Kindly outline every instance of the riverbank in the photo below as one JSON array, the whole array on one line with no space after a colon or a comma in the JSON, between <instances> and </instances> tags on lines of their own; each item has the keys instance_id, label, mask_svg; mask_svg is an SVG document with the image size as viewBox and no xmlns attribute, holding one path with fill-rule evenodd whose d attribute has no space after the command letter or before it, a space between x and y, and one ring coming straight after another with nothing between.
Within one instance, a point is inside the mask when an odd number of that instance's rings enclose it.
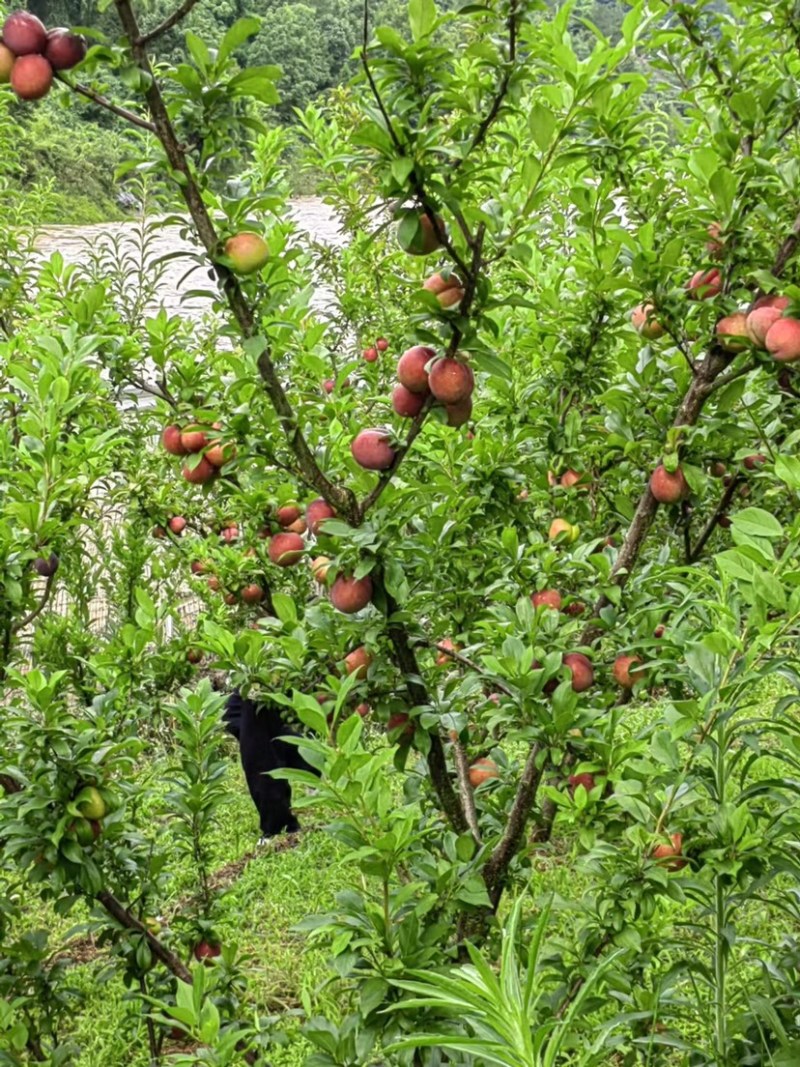
<instances>
[{"instance_id":1,"label":"riverbank","mask_svg":"<svg viewBox=\"0 0 800 1067\"><path fill-rule=\"evenodd\" d=\"M181 237L181 226L165 223L158 215L145 219L103 222L87 225L43 226L34 245L37 255L44 261L57 251L67 264L97 264L101 273L109 274L118 269L124 274L126 284L133 286L142 270L150 277L155 269L159 272L155 303L171 313L193 317L203 313L209 301L188 292L208 286L207 266L198 266L194 258L198 245ZM289 201L290 214L301 233L314 241L337 246L342 240L338 219L320 197L298 197Z\"/></svg>"}]
</instances>

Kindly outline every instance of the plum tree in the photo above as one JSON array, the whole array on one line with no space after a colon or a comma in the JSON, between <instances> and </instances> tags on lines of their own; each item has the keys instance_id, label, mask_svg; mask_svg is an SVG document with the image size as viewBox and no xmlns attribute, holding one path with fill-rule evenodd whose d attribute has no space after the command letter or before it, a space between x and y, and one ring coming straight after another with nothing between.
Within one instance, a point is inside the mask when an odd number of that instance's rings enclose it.
<instances>
[{"instance_id":1,"label":"plum tree","mask_svg":"<svg viewBox=\"0 0 800 1067\"><path fill-rule=\"evenodd\" d=\"M360 1034L378 1035L360 1058L384 1062L382 1040L412 1033L413 1019L382 1011L383 975L447 967L470 940L492 954L502 894L530 880L531 847L564 832L570 858L584 859L586 908L564 911L571 947L545 997L549 1020L569 1018L576 1059L585 1032L574 1004L593 974L610 974L615 990L656 988L652 949L670 923L663 872L687 861L664 828L702 829L703 877L691 888L710 927L707 943L677 950L721 986L702 997L717 1008L708 1047L686 1050L697 1063L769 1058L740 1047L725 970L737 954L736 925L750 886L768 893L788 795L776 774L751 806L730 768L754 720L742 700L782 658L795 669L791 633L782 629L797 547L789 501L800 487L790 455L794 378L743 347L743 336L784 362L795 358L789 306L759 302L757 285L790 285L797 267L792 178L794 51L771 63L786 18L763 20L763 5L676 5L667 30L634 12L612 46L599 34L584 58L583 24L569 5L463 5L439 22L434 4L410 4L411 41L364 27L360 84L303 113L303 149L348 237L341 249L308 249L282 216L270 136L262 132L255 163L237 154L271 97L269 68L241 71L249 19L220 42L189 37L193 63L163 75L159 24L139 23L132 0L116 0L122 30L112 52L137 103L138 127L157 139L159 190L189 213L215 289L213 340L161 316L123 340L118 309L97 312L59 283L44 286L43 321L103 341L96 357L121 396L135 354L160 372L146 382L155 410L120 417L123 484L132 486L140 531L179 507L164 454L139 445L165 424L164 449L185 459L184 475L210 489L191 498L192 536L143 554L166 584L170 560L207 556L210 588L238 607L260 571L218 528L269 538L269 560L282 567L305 555L304 522L319 541L312 567L274 573L274 616L246 631L209 596L207 624L190 638L246 684L279 694L308 729L347 862L359 873L347 890L347 916L381 914L357 946L340 913L321 919L325 938L348 948L348 989ZM1 657L12 609L20 624L41 606L31 561L44 545L68 546L78 478L60 511L15 500L16 527L53 523L15 532L0 618ZM121 590L128 639L93 659L63 654L95 670L74 701L81 706L119 675L130 693L131 638L164 655L148 624L155 585ZM371 715L401 750L374 749L355 715L337 731L326 714L357 678L331 678L345 651L379 647ZM645 650L655 638L670 710L642 699L634 728L618 743L627 690L640 676L640 656L625 655L594 678L593 662L612 663L617 648ZM0 396L3 464L18 453L28 462L73 433L31 434L9 398L31 375L10 373ZM354 369L352 337L364 338L367 363L383 348L377 326L405 345L392 395L386 366ZM756 439L772 462L745 487L753 499L723 536L745 477L737 464ZM503 757L502 785L472 798L472 773L492 744ZM739 815L735 906L730 886L731 842L718 817L722 801ZM669 87L670 138L649 111L649 87ZM402 256L386 224L395 214L401 246L417 256L438 253L433 274ZM464 634L468 656L434 652L436 633ZM12 370L31 340L25 321L4 348ZM323 723L305 694L321 675L329 679ZM218 476L226 454L214 418L224 415L237 467ZM268 215L271 258L243 226ZM407 938L410 883L437 908L413 910L414 937ZM148 665L140 711L166 688ZM410 426L364 430L392 407ZM603 766L612 784L601 804L584 803L596 786ZM688 1020L673 1047L687 1048L706 1023ZM440 34L460 31L471 46L440 48ZM56 329L30 348L40 360L55 347ZM551 520L565 489L572 516ZM546 678L526 669L537 654L547 664ZM90 82L110 45L86 64ZM173 655L185 678L186 639ZM446 430L476 417L474 434ZM113 708L124 737L137 733ZM352 463L387 474L368 479ZM225 233L249 239L230 249Z\"/></svg>"}]
</instances>

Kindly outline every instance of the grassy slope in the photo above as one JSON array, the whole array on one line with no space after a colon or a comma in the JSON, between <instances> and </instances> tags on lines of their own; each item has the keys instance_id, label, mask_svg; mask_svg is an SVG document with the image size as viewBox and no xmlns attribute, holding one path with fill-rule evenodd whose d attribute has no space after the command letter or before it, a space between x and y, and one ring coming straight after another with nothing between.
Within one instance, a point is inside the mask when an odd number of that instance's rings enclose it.
<instances>
[{"instance_id":1,"label":"grassy slope","mask_svg":"<svg viewBox=\"0 0 800 1067\"><path fill-rule=\"evenodd\" d=\"M275 1013L311 1002L315 1011L333 1007L330 996L317 990L329 976L323 950L310 948L291 927L307 914L331 908L335 892L347 885L348 873L339 862L338 846L319 828L308 827L294 849L253 848L258 836L258 821L238 765L230 770L231 802L223 806L220 821L211 841L219 884L226 886L218 929L225 945L236 945L241 955L252 957L245 968L252 1000L262 1012ZM75 967L72 979L88 998L75 1021L74 1037L82 1051L75 1067L94 1067L125 1063L127 1067L147 1067L147 1034L137 1003L125 1000L125 989L119 978L101 986L97 981L103 958ZM294 1067L304 1062L310 1046L295 1032L288 1047L269 1057L275 1067ZM171 898L164 909L169 917L191 884L186 863L177 864L171 884Z\"/></svg>"},{"instance_id":2,"label":"grassy slope","mask_svg":"<svg viewBox=\"0 0 800 1067\"><path fill-rule=\"evenodd\" d=\"M220 933L225 945L234 945L248 959L244 967L249 979L249 996L260 1012L273 1013L299 1008L336 1017L343 1006L322 948L313 947L291 929L303 916L332 908L335 893L352 882L354 871L343 862L342 850L307 813L303 818L306 829L293 848L253 848L258 834L257 820L238 763L232 762L229 777L231 800L222 807L219 823L210 842L218 884L227 888L221 903ZM95 1067L126 1063L126 1067L147 1067L147 1037L141 1012L118 978L103 979L104 956L100 954L71 968L70 978L86 999L74 1016L73 1036L82 1049L75 1067ZM585 879L566 856L570 842L562 842L554 855L543 854L535 864L535 895L555 893L566 901L580 900ZM192 886L189 862L178 857L171 871L169 898L163 907L169 923ZM29 926L48 925L55 945L84 916L76 912L66 919L56 917L46 906L35 902L28 911ZM755 904L742 919L739 934L766 937L774 944L779 937L774 915ZM295 1029L286 1048L269 1057L275 1067L300 1067L310 1048ZM691 909L665 906L661 919L666 923L688 920ZM635 729L656 709L642 704L632 710L628 725ZM753 979L751 967L739 967L730 977L736 986ZM766 758L760 775L766 777L780 769ZM565 912L556 922L562 933L572 920Z\"/></svg>"}]
</instances>

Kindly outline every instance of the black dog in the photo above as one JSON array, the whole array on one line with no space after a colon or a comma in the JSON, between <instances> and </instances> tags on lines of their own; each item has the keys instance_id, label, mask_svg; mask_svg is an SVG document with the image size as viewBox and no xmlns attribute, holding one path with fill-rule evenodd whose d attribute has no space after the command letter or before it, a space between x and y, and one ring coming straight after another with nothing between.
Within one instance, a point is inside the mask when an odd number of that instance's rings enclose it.
<instances>
[{"instance_id":1,"label":"black dog","mask_svg":"<svg viewBox=\"0 0 800 1067\"><path fill-rule=\"evenodd\" d=\"M242 697L237 690L228 697L223 716L226 728L239 742L242 765L252 799L259 813L262 841L283 832L291 833L299 831L299 824L291 809L291 787L288 782L273 778L268 772L281 768L291 768L309 771L318 775L318 771L304 760L296 746L280 739L286 736L299 736L283 719L278 706L258 703Z\"/></svg>"}]
</instances>

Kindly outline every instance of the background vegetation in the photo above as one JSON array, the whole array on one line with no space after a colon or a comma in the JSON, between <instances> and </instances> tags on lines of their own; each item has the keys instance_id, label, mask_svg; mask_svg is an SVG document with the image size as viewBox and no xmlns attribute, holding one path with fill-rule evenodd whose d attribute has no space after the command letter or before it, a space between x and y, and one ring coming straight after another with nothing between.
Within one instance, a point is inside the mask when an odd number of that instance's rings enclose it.
<instances>
[{"instance_id":1,"label":"background vegetation","mask_svg":"<svg viewBox=\"0 0 800 1067\"><path fill-rule=\"evenodd\" d=\"M271 64L281 67L281 104L267 115L267 121L290 124L297 108L302 109L330 89L343 84L357 71L352 56L362 37L364 4L359 0L309 0L303 3L282 3L277 0L221 0L214 4L198 4L183 23L157 43L156 53L166 61L177 61L183 53L183 36L187 29L208 40L218 40L237 18L255 14L263 19L263 31L236 52L241 67ZM49 184L48 222L92 222L131 216L120 197L122 186L114 176L133 144L129 129L116 118L65 92L52 94L36 111L12 105L12 114L19 124L18 168L13 188L25 190ZM106 35L113 40L118 32L112 9L101 13L95 0L33 0L26 6L50 25L90 27L96 42ZM583 0L574 11L579 46L589 47L593 34L578 21L587 16L602 32L615 39L628 6L625 0ZM404 31L408 21L404 0L372 0L369 6L371 22ZM289 179L297 194L315 191L314 173L290 165ZM156 0L147 6L147 24L157 24L173 7L167 0ZM111 71L105 82L116 92L125 91ZM458 8L457 0L448 0L440 5L443 10ZM286 147L290 164L297 154L291 143ZM457 25L450 28L450 35L460 32Z\"/></svg>"}]
</instances>

